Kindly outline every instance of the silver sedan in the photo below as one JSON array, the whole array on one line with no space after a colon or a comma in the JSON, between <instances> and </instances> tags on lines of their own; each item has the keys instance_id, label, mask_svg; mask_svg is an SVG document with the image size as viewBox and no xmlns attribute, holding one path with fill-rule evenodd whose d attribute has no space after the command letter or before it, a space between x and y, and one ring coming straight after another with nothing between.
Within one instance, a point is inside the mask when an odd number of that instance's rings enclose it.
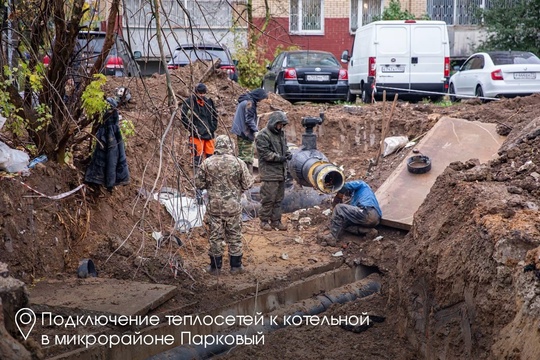
<instances>
[{"instance_id":1,"label":"silver sedan","mask_svg":"<svg viewBox=\"0 0 540 360\"><path fill-rule=\"evenodd\" d=\"M449 80L449 93L451 101L456 101L462 98L479 97L483 100L500 97L525 96L540 92L540 60L534 53L519 51L496 51L476 53L470 56L457 72Z\"/></svg>"}]
</instances>

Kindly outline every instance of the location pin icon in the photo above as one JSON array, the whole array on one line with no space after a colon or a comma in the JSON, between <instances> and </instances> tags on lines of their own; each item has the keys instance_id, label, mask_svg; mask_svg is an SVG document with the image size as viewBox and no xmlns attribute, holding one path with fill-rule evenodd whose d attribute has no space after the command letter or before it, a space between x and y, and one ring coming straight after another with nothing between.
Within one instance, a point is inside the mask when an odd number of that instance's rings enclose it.
<instances>
[{"instance_id":1,"label":"location pin icon","mask_svg":"<svg viewBox=\"0 0 540 360\"><path fill-rule=\"evenodd\" d=\"M26 341L36 322L36 316L33 310L26 308L21 308L16 312L15 319L16 325L24 339Z\"/></svg>"}]
</instances>

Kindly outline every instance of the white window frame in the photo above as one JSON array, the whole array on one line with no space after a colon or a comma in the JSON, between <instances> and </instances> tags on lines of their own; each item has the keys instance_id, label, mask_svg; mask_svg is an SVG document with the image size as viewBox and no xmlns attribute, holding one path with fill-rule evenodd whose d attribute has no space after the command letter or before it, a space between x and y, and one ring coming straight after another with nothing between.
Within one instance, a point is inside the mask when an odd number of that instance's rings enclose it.
<instances>
[{"instance_id":1,"label":"white window frame","mask_svg":"<svg viewBox=\"0 0 540 360\"><path fill-rule=\"evenodd\" d=\"M325 24L324 7L324 0L318 0L320 4L320 29L316 30L306 30L302 29L303 22L301 21L303 14L302 10L303 8L302 4L304 0L289 0L289 30L290 34L295 35L324 35ZM297 30L292 30L293 26L293 13L292 9L293 5L293 1L298 2L298 14L294 14L298 18ZM311 1L317 1L315 0L308 0Z\"/></svg>"}]
</instances>

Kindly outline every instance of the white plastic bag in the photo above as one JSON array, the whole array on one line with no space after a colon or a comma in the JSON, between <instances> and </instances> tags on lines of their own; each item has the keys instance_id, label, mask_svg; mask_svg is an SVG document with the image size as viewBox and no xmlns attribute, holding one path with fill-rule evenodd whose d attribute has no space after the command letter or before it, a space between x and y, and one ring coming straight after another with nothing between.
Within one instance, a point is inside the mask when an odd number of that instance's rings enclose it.
<instances>
[{"instance_id":1,"label":"white plastic bag","mask_svg":"<svg viewBox=\"0 0 540 360\"><path fill-rule=\"evenodd\" d=\"M408 138L405 136L397 136L393 137L389 137L384 139L384 148L383 157L385 157L404 147L408 142Z\"/></svg>"},{"instance_id":2,"label":"white plastic bag","mask_svg":"<svg viewBox=\"0 0 540 360\"><path fill-rule=\"evenodd\" d=\"M18 150L10 148L9 146L2 142L0 142L0 170L4 170L8 172L13 173L20 172L26 170L29 163L29 156L23 151Z\"/></svg>"},{"instance_id":3,"label":"white plastic bag","mask_svg":"<svg viewBox=\"0 0 540 360\"><path fill-rule=\"evenodd\" d=\"M175 228L184 234L195 227L199 227L203 225L203 221L206 210L206 206L203 204L199 205L196 200L196 199L184 196L175 196L169 193L161 193L154 194L154 198L164 205L175 221Z\"/></svg>"}]
</instances>

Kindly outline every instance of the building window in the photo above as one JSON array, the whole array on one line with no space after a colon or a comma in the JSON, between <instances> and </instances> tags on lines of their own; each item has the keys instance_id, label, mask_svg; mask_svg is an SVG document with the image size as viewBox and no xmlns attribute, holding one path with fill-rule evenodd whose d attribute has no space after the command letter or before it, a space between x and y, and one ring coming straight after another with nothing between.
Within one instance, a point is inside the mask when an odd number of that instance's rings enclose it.
<instances>
[{"instance_id":1,"label":"building window","mask_svg":"<svg viewBox=\"0 0 540 360\"><path fill-rule=\"evenodd\" d=\"M199 1L189 0L187 2L193 26L200 27L205 27L218 28L223 27L228 28L232 26L232 20L231 7L228 3L214 0L207 1L197 0Z\"/></svg>"},{"instance_id":2,"label":"building window","mask_svg":"<svg viewBox=\"0 0 540 360\"><path fill-rule=\"evenodd\" d=\"M324 27L323 0L291 0L290 5L290 32L294 34L324 34Z\"/></svg>"},{"instance_id":3,"label":"building window","mask_svg":"<svg viewBox=\"0 0 540 360\"><path fill-rule=\"evenodd\" d=\"M427 0L427 12L431 19L445 21L449 25L478 25L482 23L482 19L479 15L479 9L490 9L496 0ZM509 0L506 5L511 6L519 0Z\"/></svg>"},{"instance_id":4,"label":"building window","mask_svg":"<svg viewBox=\"0 0 540 360\"><path fill-rule=\"evenodd\" d=\"M155 26L153 15L149 1L150 0L127 0L125 12L128 19L128 24L131 26L137 26L144 27Z\"/></svg>"},{"instance_id":5,"label":"building window","mask_svg":"<svg viewBox=\"0 0 540 360\"><path fill-rule=\"evenodd\" d=\"M382 14L383 2L382 0L351 0L351 8L350 29L351 33L354 33L358 27L368 24L372 22Z\"/></svg>"},{"instance_id":6,"label":"building window","mask_svg":"<svg viewBox=\"0 0 540 360\"><path fill-rule=\"evenodd\" d=\"M184 26L185 20L185 14L183 10L178 3L174 0L162 0L161 2L162 8L160 14L161 19L160 19L162 26L167 27L179 27Z\"/></svg>"},{"instance_id":7,"label":"building window","mask_svg":"<svg viewBox=\"0 0 540 360\"><path fill-rule=\"evenodd\" d=\"M163 27L177 28L190 27L189 19L180 5L179 1L183 4L188 11L191 19L191 26L203 28L230 28L232 25L232 18L231 7L226 3L220 0L161 0L161 23ZM128 19L128 25L136 27L155 27L155 20L153 16L150 0L127 0L125 6Z\"/></svg>"}]
</instances>

